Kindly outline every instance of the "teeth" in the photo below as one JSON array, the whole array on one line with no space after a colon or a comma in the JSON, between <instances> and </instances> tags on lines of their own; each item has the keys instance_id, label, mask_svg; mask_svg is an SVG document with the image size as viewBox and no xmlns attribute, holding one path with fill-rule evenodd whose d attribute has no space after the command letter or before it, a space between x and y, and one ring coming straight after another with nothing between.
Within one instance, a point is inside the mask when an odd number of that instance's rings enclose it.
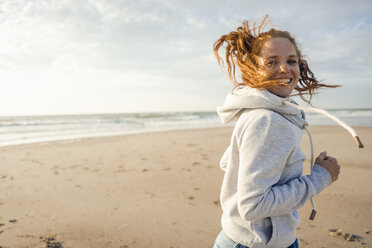
<instances>
[{"instance_id":1,"label":"teeth","mask_svg":"<svg viewBox=\"0 0 372 248\"><path fill-rule=\"evenodd\" d=\"M280 82L281 80L281 82L289 84L291 81L291 79L279 79Z\"/></svg>"}]
</instances>

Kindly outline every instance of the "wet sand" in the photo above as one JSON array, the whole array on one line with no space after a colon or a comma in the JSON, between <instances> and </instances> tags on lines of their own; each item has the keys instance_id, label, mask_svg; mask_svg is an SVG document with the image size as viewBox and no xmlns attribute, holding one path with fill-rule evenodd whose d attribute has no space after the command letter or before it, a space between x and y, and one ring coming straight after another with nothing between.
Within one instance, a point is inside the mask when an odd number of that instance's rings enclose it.
<instances>
[{"instance_id":1,"label":"wet sand","mask_svg":"<svg viewBox=\"0 0 372 248\"><path fill-rule=\"evenodd\" d=\"M138 247L201 247L211 247L220 229L220 219L219 192L223 174L219 167L219 160L230 140L231 128L203 129L159 132L112 137L50 142L6 147L0 148L0 247L78 247L82 248L107 247L127 248ZM306 203L300 210L302 220L297 234L301 247L372 247L372 186L372 128L356 128L366 148L357 149L351 136L340 127L312 127L316 155L324 150L338 159L342 167L341 174L338 181L315 198L319 212L314 221L307 220L311 210L311 203ZM307 136L305 132L302 145L304 153L309 157L310 150ZM308 161L305 161L305 173L308 173Z\"/></svg>"}]
</instances>

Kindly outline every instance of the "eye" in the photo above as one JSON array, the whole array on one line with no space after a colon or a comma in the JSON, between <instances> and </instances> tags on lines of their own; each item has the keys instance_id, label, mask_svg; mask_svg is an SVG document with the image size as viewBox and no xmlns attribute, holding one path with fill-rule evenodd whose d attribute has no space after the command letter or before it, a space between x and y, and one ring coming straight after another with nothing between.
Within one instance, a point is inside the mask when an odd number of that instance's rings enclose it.
<instances>
[{"instance_id":1,"label":"eye","mask_svg":"<svg viewBox=\"0 0 372 248\"><path fill-rule=\"evenodd\" d=\"M266 64L268 67L272 67L278 64L278 61L274 60L270 60L266 62Z\"/></svg>"},{"instance_id":2,"label":"eye","mask_svg":"<svg viewBox=\"0 0 372 248\"><path fill-rule=\"evenodd\" d=\"M293 59L291 59L286 62L291 65L297 64L297 60Z\"/></svg>"}]
</instances>

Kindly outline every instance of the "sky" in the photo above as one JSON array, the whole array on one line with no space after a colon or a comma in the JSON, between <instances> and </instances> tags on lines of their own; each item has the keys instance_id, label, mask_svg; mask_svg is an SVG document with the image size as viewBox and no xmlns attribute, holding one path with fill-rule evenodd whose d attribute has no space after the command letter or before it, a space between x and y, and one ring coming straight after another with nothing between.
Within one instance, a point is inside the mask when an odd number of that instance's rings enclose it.
<instances>
[{"instance_id":1,"label":"sky","mask_svg":"<svg viewBox=\"0 0 372 248\"><path fill-rule=\"evenodd\" d=\"M311 1L243 0L226 1L220 0L68 0L0 0L0 116L17 115L148 112L185 111L214 111L217 105L222 104L226 95L232 90L232 85L228 78L226 69L220 67L213 53L213 43L221 36L235 30L244 19L252 22L260 20L268 13L275 28L288 31L295 36L304 55L317 78L328 84L343 84L342 88L322 90L311 102L315 107L328 108L372 108L372 0L344 0ZM300 105L306 106L305 102L299 101Z\"/></svg>"}]
</instances>

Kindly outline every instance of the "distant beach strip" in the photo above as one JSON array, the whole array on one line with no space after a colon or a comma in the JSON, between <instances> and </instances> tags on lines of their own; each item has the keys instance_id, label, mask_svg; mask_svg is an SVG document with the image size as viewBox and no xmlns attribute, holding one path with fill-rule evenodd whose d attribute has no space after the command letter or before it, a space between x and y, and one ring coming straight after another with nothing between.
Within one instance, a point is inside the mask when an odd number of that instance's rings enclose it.
<instances>
[{"instance_id":1,"label":"distant beach strip","mask_svg":"<svg viewBox=\"0 0 372 248\"><path fill-rule=\"evenodd\" d=\"M182 112L160 113L138 113L116 114L65 115L31 116L14 116L0 117L0 146L5 146L40 142L58 140L63 140L93 137L111 136L136 133L184 129L219 127L224 127L215 111L209 112ZM338 110L327 110L347 123L352 126L357 126L372 127L372 109L336 109ZM306 118L310 125L337 125L333 121L319 114L307 113Z\"/></svg>"}]
</instances>

